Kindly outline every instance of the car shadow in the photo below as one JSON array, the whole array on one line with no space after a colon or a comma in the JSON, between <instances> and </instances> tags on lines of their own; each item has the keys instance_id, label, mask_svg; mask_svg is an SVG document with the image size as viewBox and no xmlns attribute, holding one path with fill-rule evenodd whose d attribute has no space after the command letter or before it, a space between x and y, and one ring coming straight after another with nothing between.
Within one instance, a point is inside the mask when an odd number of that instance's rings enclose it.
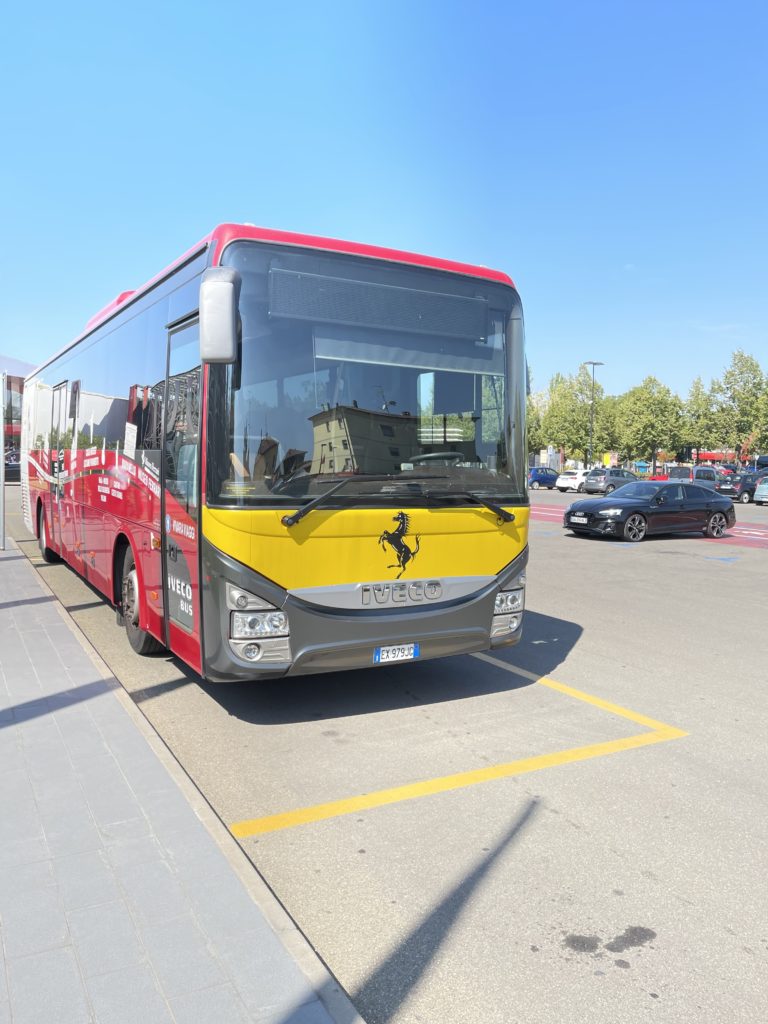
<instances>
[{"instance_id":1,"label":"car shadow","mask_svg":"<svg viewBox=\"0 0 768 1024\"><path fill-rule=\"evenodd\" d=\"M484 658L465 655L410 664L252 682L217 684L198 682L205 692L229 714L252 724L283 724L341 718L437 704L516 690L533 684L530 673L540 676L549 674L561 663L580 638L582 629L574 623L529 611L525 613L523 638L517 646L489 652L498 666ZM515 675L515 668L520 668L527 675Z\"/></svg>"}]
</instances>

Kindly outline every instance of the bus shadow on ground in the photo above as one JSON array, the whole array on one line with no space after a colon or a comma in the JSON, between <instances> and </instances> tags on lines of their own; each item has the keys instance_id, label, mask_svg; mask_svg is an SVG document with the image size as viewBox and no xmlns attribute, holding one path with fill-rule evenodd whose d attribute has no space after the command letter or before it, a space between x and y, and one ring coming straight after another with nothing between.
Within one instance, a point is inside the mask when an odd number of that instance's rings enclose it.
<instances>
[{"instance_id":1,"label":"bus shadow on ground","mask_svg":"<svg viewBox=\"0 0 768 1024\"><path fill-rule=\"evenodd\" d=\"M534 680L514 673L515 668L540 676L547 675L557 668L580 638L583 629L575 623L528 611L525 616L525 630L522 641L515 647L488 653L508 667L496 666L486 660L466 655L412 664L246 683L216 684L201 683L207 694L232 716L253 724L274 725L348 717L429 705L512 691L531 685Z\"/></svg>"}]
</instances>

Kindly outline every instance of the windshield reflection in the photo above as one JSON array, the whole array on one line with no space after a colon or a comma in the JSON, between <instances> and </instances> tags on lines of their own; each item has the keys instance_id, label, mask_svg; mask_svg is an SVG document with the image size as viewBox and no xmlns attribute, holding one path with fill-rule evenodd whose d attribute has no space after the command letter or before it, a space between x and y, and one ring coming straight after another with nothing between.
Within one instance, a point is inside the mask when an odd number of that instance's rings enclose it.
<instances>
[{"instance_id":1,"label":"windshield reflection","mask_svg":"<svg viewBox=\"0 0 768 1024\"><path fill-rule=\"evenodd\" d=\"M491 308L490 301L513 303L514 293L491 285L406 268L385 269L313 255L300 257L313 268L306 286L300 273L277 269L274 254L243 244L233 258L243 278L240 308L242 324L241 361L237 367L210 367L207 500L228 505L278 504L322 494L343 477L354 478L343 490L343 501L354 501L354 496L391 493L392 482L438 472L442 488L516 496L524 494L524 464L511 472L506 445L507 334L511 311ZM364 282L340 277L342 269L369 278ZM469 304L460 317L456 320L456 304ZM332 263L335 277L320 275ZM299 256L292 254L281 261L296 264ZM523 365L521 344L514 358ZM406 311L392 305L406 301ZM522 431L515 443L522 449Z\"/></svg>"}]
</instances>

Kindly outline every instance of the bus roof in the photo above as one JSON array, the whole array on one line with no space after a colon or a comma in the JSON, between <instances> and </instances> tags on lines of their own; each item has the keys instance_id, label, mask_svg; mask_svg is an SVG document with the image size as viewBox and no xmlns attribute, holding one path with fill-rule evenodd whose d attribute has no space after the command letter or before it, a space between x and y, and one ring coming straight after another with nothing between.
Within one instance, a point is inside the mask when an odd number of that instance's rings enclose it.
<instances>
[{"instance_id":1,"label":"bus roof","mask_svg":"<svg viewBox=\"0 0 768 1024\"><path fill-rule=\"evenodd\" d=\"M514 287L513 282L505 273L480 266L442 259L406 251L319 236L288 232L264 228L248 224L221 224L204 241L215 244L214 263L218 263L224 247L234 240L254 240L308 248L313 248L340 253L347 253L372 258L438 269L499 282Z\"/></svg>"},{"instance_id":2,"label":"bus roof","mask_svg":"<svg viewBox=\"0 0 768 1024\"><path fill-rule=\"evenodd\" d=\"M211 265L218 265L226 245L239 240L250 240L343 253L440 270L476 277L514 287L512 279L505 273L485 267L448 260L400 250L319 236L284 231L260 227L250 224L223 223L219 225L199 242L137 289L123 291L87 321L83 332L34 370L30 376L77 343L123 308L144 294L179 267L206 248L211 247Z\"/></svg>"}]
</instances>

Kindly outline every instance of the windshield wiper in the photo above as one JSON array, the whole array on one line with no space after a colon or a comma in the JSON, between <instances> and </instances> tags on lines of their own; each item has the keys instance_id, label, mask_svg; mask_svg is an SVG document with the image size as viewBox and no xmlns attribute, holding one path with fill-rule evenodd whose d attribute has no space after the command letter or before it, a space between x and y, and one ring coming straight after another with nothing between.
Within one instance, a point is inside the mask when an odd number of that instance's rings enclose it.
<instances>
[{"instance_id":1,"label":"windshield wiper","mask_svg":"<svg viewBox=\"0 0 768 1024\"><path fill-rule=\"evenodd\" d=\"M426 497L447 497L451 496L468 497L493 512L504 522L509 523L515 521L515 515L507 511L499 505L483 496L481 492L466 490L460 490L447 489L443 490L426 490L422 492Z\"/></svg>"},{"instance_id":2,"label":"windshield wiper","mask_svg":"<svg viewBox=\"0 0 768 1024\"><path fill-rule=\"evenodd\" d=\"M302 519L315 508L323 504L329 498L352 482L360 482L373 483L380 482L408 484L413 481L436 480L447 479L445 475L410 475L406 477L390 474L383 475L348 476L342 479L333 486L305 504L293 514L283 516L281 520L282 524L290 528ZM412 493L421 496L424 492L420 489Z\"/></svg>"}]
</instances>

